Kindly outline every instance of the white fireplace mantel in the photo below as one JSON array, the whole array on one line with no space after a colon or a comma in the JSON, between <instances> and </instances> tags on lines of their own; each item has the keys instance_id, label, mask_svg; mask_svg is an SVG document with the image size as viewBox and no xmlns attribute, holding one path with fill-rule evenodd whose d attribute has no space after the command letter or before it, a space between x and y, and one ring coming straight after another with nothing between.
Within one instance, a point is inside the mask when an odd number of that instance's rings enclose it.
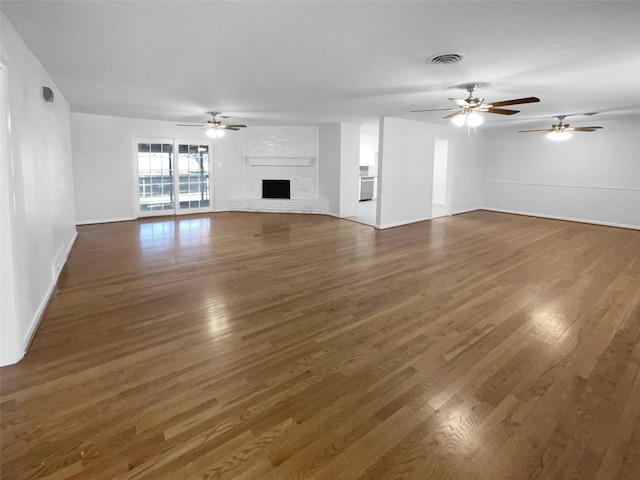
<instances>
[{"instance_id":1,"label":"white fireplace mantel","mask_svg":"<svg viewBox=\"0 0 640 480\"><path fill-rule=\"evenodd\" d=\"M248 166L294 166L307 167L312 165L316 158L314 157L293 157L271 156L246 156Z\"/></svg>"}]
</instances>

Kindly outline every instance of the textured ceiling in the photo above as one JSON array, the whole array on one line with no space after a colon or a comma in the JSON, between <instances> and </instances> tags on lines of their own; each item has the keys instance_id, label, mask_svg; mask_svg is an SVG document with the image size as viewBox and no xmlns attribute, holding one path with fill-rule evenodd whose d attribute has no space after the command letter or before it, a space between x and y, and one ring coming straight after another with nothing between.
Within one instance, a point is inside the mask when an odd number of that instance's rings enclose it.
<instances>
[{"instance_id":1,"label":"textured ceiling","mask_svg":"<svg viewBox=\"0 0 640 480\"><path fill-rule=\"evenodd\" d=\"M364 123L385 115L445 124L442 112L410 114L409 110L421 108L446 108L452 106L447 97L466 97L462 84L479 82L478 96L494 101L530 96L540 97L541 103L520 106L521 113L510 117L489 115L488 126L521 125L547 125L547 118L560 114L602 112L596 117L584 117L585 122L594 123L594 118L639 117L640 108L640 2L598 1L467 1L286 1L282 2L260 1L1 1L0 6L70 102L72 111L183 122L206 121L208 110L218 110L247 125L289 125L337 122ZM464 61L450 66L429 65L426 60L433 55L451 52L464 53Z\"/></svg>"}]
</instances>

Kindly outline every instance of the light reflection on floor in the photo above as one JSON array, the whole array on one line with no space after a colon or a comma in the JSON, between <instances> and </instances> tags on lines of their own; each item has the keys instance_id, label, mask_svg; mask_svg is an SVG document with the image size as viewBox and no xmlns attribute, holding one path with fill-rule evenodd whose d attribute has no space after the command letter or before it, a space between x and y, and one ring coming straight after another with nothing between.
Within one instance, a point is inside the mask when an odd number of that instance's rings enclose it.
<instances>
[{"instance_id":1,"label":"light reflection on floor","mask_svg":"<svg viewBox=\"0 0 640 480\"><path fill-rule=\"evenodd\" d=\"M203 239L203 234L209 234L211 229L211 220L208 216L201 218L192 218L152 221L141 223L139 233L140 247L144 250L152 249L154 250L172 247L179 245L183 246L196 243L201 243Z\"/></svg>"},{"instance_id":2,"label":"light reflection on floor","mask_svg":"<svg viewBox=\"0 0 640 480\"><path fill-rule=\"evenodd\" d=\"M551 303L547 303L538 308L531 313L531 317L534 327L540 334L546 344L556 348L562 347L566 338L565 334L570 324L561 306Z\"/></svg>"},{"instance_id":3,"label":"light reflection on floor","mask_svg":"<svg viewBox=\"0 0 640 480\"><path fill-rule=\"evenodd\" d=\"M205 299L203 303L206 305L206 309L208 320L209 333L213 339L227 333L230 327L228 322L229 316L227 304L212 296L212 298Z\"/></svg>"}]
</instances>

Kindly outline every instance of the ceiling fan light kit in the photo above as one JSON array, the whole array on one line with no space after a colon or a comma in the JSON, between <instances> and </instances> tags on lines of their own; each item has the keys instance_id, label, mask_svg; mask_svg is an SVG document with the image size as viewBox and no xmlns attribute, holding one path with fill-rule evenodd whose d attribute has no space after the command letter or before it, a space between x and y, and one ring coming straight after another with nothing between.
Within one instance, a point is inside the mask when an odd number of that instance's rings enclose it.
<instances>
[{"instance_id":1,"label":"ceiling fan light kit","mask_svg":"<svg viewBox=\"0 0 640 480\"><path fill-rule=\"evenodd\" d=\"M461 113L454 115L451 119L451 121L454 125L459 126L463 126L465 123L467 119L467 114L465 113Z\"/></svg>"},{"instance_id":2,"label":"ceiling fan light kit","mask_svg":"<svg viewBox=\"0 0 640 480\"><path fill-rule=\"evenodd\" d=\"M210 138L219 138L223 136L224 136L225 132L221 129L215 127L211 127L206 130L205 134Z\"/></svg>"},{"instance_id":3,"label":"ceiling fan light kit","mask_svg":"<svg viewBox=\"0 0 640 480\"><path fill-rule=\"evenodd\" d=\"M451 120L452 123L457 126L461 126L466 125L470 127L476 127L482 124L484 120L480 114L474 111L468 112L462 112L452 117Z\"/></svg>"},{"instance_id":4,"label":"ceiling fan light kit","mask_svg":"<svg viewBox=\"0 0 640 480\"><path fill-rule=\"evenodd\" d=\"M571 133L564 131L554 131L546 134L546 137L551 140L559 141L563 141L567 140L572 137Z\"/></svg>"}]
</instances>

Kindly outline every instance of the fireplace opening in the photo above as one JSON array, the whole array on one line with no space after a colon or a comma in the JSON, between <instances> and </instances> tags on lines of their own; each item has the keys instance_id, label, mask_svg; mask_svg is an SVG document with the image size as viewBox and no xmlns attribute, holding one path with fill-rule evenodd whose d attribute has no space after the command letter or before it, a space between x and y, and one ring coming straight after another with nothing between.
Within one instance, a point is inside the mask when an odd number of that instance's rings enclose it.
<instances>
[{"instance_id":1,"label":"fireplace opening","mask_svg":"<svg viewBox=\"0 0 640 480\"><path fill-rule=\"evenodd\" d=\"M262 179L262 198L283 199L290 199L290 180L283 180L267 179L269 180Z\"/></svg>"}]
</instances>

